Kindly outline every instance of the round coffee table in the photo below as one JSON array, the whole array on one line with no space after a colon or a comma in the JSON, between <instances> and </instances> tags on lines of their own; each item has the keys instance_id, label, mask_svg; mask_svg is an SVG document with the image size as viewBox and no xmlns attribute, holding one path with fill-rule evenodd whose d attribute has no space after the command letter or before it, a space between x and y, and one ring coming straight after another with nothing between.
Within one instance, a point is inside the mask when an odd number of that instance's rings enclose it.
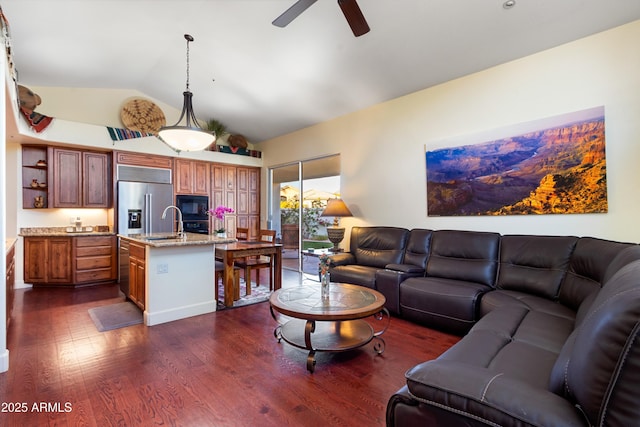
<instances>
[{"instance_id":1,"label":"round coffee table","mask_svg":"<svg viewBox=\"0 0 640 427\"><path fill-rule=\"evenodd\" d=\"M273 332L279 343L281 339L298 348L309 350L307 361L307 369L312 373L315 368L315 354L318 350L335 352L351 350L362 346L375 339L374 350L378 354L383 354L386 342L379 336L386 330L390 321L389 313L384 307L385 297L377 291L362 286L340 283L331 283L328 298L322 298L320 285L304 285L276 290L270 297L270 308L272 316L279 324ZM370 316L382 322L386 317L386 322L380 331L375 331L371 324L363 319ZM294 319L281 319L276 312Z\"/></svg>"}]
</instances>

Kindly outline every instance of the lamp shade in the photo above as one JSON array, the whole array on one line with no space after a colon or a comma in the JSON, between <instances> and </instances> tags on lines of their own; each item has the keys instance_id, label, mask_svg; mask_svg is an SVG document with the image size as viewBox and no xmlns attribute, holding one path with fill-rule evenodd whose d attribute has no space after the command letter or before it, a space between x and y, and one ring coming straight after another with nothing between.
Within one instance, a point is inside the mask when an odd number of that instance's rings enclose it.
<instances>
[{"instance_id":1,"label":"lamp shade","mask_svg":"<svg viewBox=\"0 0 640 427\"><path fill-rule=\"evenodd\" d=\"M332 217L334 218L333 227L327 227L327 233L329 240L335 245L329 250L333 252L339 252L340 250L338 246L344 237L345 230L343 227L339 227L339 217L348 217L353 216L351 212L342 199L328 199L326 207L321 214L321 216Z\"/></svg>"},{"instance_id":2,"label":"lamp shade","mask_svg":"<svg viewBox=\"0 0 640 427\"><path fill-rule=\"evenodd\" d=\"M325 217L349 217L353 216L353 215L342 199L330 199L327 201L327 205L321 214L321 216Z\"/></svg>"}]
</instances>

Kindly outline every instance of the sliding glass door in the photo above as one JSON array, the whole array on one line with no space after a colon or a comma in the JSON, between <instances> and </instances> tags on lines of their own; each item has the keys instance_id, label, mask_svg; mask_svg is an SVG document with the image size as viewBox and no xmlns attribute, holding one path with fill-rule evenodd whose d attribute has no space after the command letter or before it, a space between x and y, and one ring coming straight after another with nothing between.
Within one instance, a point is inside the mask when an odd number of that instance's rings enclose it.
<instances>
[{"instance_id":1,"label":"sliding glass door","mask_svg":"<svg viewBox=\"0 0 640 427\"><path fill-rule=\"evenodd\" d=\"M325 248L333 246L327 237L326 226L330 224L331 218L325 218L321 216L328 199L340 197L340 155L330 156L283 165L270 169L269 204L269 228L276 230L277 237L283 245L283 267L311 274L317 273L317 257L309 255L308 248Z\"/></svg>"}]
</instances>

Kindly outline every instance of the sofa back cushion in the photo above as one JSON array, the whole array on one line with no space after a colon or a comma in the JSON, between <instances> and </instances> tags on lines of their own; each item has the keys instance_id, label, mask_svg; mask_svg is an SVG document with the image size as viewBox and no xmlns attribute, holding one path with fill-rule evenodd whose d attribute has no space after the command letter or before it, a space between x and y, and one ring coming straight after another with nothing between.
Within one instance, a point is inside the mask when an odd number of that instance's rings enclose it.
<instances>
[{"instance_id":1,"label":"sofa back cushion","mask_svg":"<svg viewBox=\"0 0 640 427\"><path fill-rule=\"evenodd\" d=\"M597 294L584 317L583 321L574 331L565 344L552 371L550 382L551 390L562 395L581 408L591 425L640 425L640 406L637 399L640 394L640 261L633 261L620 269L602 288Z\"/></svg>"},{"instance_id":2,"label":"sofa back cushion","mask_svg":"<svg viewBox=\"0 0 640 427\"><path fill-rule=\"evenodd\" d=\"M402 263L418 266L425 270L428 257L429 257L431 242L433 231L425 229L411 229L407 245Z\"/></svg>"},{"instance_id":3,"label":"sofa back cushion","mask_svg":"<svg viewBox=\"0 0 640 427\"><path fill-rule=\"evenodd\" d=\"M507 235L502 237L501 244L500 267L497 284L498 289L512 290L540 296L551 299L557 298L560 286L565 276L571 255L578 240L578 237L566 236Z\"/></svg>"},{"instance_id":4,"label":"sofa back cushion","mask_svg":"<svg viewBox=\"0 0 640 427\"><path fill-rule=\"evenodd\" d=\"M438 230L433 232L431 243L431 252L427 264L426 276L430 276L478 283L493 287L495 283L500 245L500 235L496 233L468 231Z\"/></svg>"},{"instance_id":5,"label":"sofa back cushion","mask_svg":"<svg viewBox=\"0 0 640 427\"><path fill-rule=\"evenodd\" d=\"M605 275L609 266L619 253L626 249L638 245L611 241L588 237L584 237L579 239L572 254L566 274L559 291L559 302L577 311L584 300L591 294L599 291L605 280ZM616 267L617 271L621 266Z\"/></svg>"},{"instance_id":6,"label":"sofa back cushion","mask_svg":"<svg viewBox=\"0 0 640 427\"><path fill-rule=\"evenodd\" d=\"M402 262L409 235L409 230L403 228L391 227L353 227L351 231L350 246L350 252L355 256L356 264L373 267L383 268L388 264L397 264Z\"/></svg>"}]
</instances>

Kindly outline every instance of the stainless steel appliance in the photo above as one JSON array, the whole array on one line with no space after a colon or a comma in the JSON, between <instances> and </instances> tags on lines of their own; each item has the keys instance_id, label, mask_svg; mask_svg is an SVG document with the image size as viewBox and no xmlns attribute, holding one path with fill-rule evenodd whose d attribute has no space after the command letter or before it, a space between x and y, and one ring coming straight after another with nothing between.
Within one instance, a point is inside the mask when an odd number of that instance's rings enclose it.
<instances>
[{"instance_id":1,"label":"stainless steel appliance","mask_svg":"<svg viewBox=\"0 0 640 427\"><path fill-rule=\"evenodd\" d=\"M176 205L182 213L184 222L184 231L196 233L208 234L209 230L209 216L207 213L209 200L208 196L190 195L176 195Z\"/></svg>"},{"instance_id":2,"label":"stainless steel appliance","mask_svg":"<svg viewBox=\"0 0 640 427\"><path fill-rule=\"evenodd\" d=\"M165 207L173 205L173 186L169 184L118 181L118 233L123 234L169 232L174 230L175 221L173 213L164 219L160 218Z\"/></svg>"},{"instance_id":3,"label":"stainless steel appliance","mask_svg":"<svg viewBox=\"0 0 640 427\"><path fill-rule=\"evenodd\" d=\"M117 187L117 212L118 234L152 233L163 232L169 233L174 231L175 221L174 214L167 215L165 220L160 217L167 206L173 205L173 189L171 177L171 170L167 169L152 168L122 165L118 165L117 176L118 180ZM120 242L120 258L119 263L120 269L119 280L121 289L125 296L129 296L128 253L128 247Z\"/></svg>"}]
</instances>

